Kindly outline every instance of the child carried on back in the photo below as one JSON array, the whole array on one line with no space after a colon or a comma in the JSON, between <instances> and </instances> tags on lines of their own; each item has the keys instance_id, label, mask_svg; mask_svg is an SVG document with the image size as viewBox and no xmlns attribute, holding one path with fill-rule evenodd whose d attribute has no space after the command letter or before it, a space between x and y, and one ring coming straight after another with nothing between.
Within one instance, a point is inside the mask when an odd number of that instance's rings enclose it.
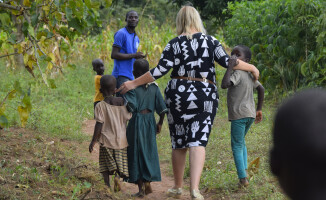
<instances>
[{"instance_id":1,"label":"child carried on back","mask_svg":"<svg viewBox=\"0 0 326 200\"><path fill-rule=\"evenodd\" d=\"M249 186L247 171L247 150L245 142L245 137L250 127L253 122L258 123L262 120L262 107L264 96L264 88L259 82L254 80L250 73L239 70L233 70L233 67L237 65L237 58L245 62L249 62L251 58L251 51L247 46L239 45L232 50L228 68L223 78L221 87L224 89L228 88L227 96L228 114L228 118L231 123L231 144L235 163L239 180L239 186ZM255 105L253 93L253 89L257 89L258 95L257 111L255 109Z\"/></svg>"},{"instance_id":2,"label":"child carried on back","mask_svg":"<svg viewBox=\"0 0 326 200\"><path fill-rule=\"evenodd\" d=\"M152 83L140 86L128 92L124 96L128 102L127 105L128 109L133 113L133 115L128 124L127 130L128 148L128 158L129 178L124 179L129 182L138 184L139 192L132 196L141 197L152 192L150 182L155 181L161 181L161 176L157 146L156 141L156 134L160 132L163 122L164 116L167 111L167 109L159 88L153 81ZM149 71L149 65L147 61L143 59L137 59L134 63L133 75L137 78ZM155 111L160 117L159 122L156 124L154 113Z\"/></svg>"},{"instance_id":3,"label":"child carried on back","mask_svg":"<svg viewBox=\"0 0 326 200\"><path fill-rule=\"evenodd\" d=\"M116 88L116 80L114 76L110 75L104 75L100 80L100 90L104 97L104 100L96 104L95 111L95 115L96 125L95 125L93 138L89 146L89 152L91 153L96 142L99 142L100 146L99 159L100 172L103 176L105 184L110 188L110 175L115 175L114 182L114 191L120 191L120 178L127 178L129 175L128 171L127 148L128 144L126 134L127 121L131 118L132 114L127 109L122 98L113 96Z\"/></svg>"}]
</instances>

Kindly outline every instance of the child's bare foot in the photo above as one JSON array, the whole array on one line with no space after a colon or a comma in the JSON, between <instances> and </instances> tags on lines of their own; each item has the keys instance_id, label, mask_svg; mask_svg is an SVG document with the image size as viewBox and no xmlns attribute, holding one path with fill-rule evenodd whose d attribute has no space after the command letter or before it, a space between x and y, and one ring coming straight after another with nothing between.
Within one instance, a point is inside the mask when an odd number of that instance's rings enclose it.
<instances>
[{"instance_id":1,"label":"child's bare foot","mask_svg":"<svg viewBox=\"0 0 326 200\"><path fill-rule=\"evenodd\" d=\"M245 187L249 186L249 183L247 177L239 179L239 187Z\"/></svg>"},{"instance_id":2,"label":"child's bare foot","mask_svg":"<svg viewBox=\"0 0 326 200\"><path fill-rule=\"evenodd\" d=\"M136 193L130 196L133 196L131 197L143 198L144 196L144 191L139 191L141 192Z\"/></svg>"},{"instance_id":3,"label":"child's bare foot","mask_svg":"<svg viewBox=\"0 0 326 200\"><path fill-rule=\"evenodd\" d=\"M153 192L151 187L150 182L146 182L144 183L145 187L145 195L149 194Z\"/></svg>"},{"instance_id":4,"label":"child's bare foot","mask_svg":"<svg viewBox=\"0 0 326 200\"><path fill-rule=\"evenodd\" d=\"M114 181L114 192L117 192L121 190L120 180L119 177L115 176Z\"/></svg>"}]
</instances>

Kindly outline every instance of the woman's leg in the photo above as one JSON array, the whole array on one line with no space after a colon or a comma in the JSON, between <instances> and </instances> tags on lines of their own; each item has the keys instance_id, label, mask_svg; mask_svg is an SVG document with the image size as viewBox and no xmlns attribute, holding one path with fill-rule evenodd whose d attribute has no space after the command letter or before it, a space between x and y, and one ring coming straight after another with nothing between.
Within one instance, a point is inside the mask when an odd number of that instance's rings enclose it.
<instances>
[{"instance_id":1,"label":"woman's leg","mask_svg":"<svg viewBox=\"0 0 326 200\"><path fill-rule=\"evenodd\" d=\"M187 150L188 149L172 149L172 162L174 178L174 188L182 188L185 165Z\"/></svg>"},{"instance_id":2,"label":"woman's leg","mask_svg":"<svg viewBox=\"0 0 326 200\"><path fill-rule=\"evenodd\" d=\"M190 147L189 153L190 171L190 187L191 191L194 190L198 190L199 186L200 179L202 171L204 166L205 158L205 147L199 146L197 147Z\"/></svg>"}]
</instances>

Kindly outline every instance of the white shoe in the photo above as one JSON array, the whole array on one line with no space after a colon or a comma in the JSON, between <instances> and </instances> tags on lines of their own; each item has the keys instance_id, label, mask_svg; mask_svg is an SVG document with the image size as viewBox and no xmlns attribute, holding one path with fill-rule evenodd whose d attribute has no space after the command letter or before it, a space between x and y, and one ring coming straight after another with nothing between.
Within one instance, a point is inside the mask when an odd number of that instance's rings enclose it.
<instances>
[{"instance_id":1,"label":"white shoe","mask_svg":"<svg viewBox=\"0 0 326 200\"><path fill-rule=\"evenodd\" d=\"M191 193L191 199L194 200L204 200L204 197L200 194L199 190L192 190Z\"/></svg>"},{"instance_id":2,"label":"white shoe","mask_svg":"<svg viewBox=\"0 0 326 200\"><path fill-rule=\"evenodd\" d=\"M177 189L173 188L169 188L171 189L168 189L167 194L169 197L174 197L172 198L180 199L182 194L182 188L175 188Z\"/></svg>"}]
</instances>

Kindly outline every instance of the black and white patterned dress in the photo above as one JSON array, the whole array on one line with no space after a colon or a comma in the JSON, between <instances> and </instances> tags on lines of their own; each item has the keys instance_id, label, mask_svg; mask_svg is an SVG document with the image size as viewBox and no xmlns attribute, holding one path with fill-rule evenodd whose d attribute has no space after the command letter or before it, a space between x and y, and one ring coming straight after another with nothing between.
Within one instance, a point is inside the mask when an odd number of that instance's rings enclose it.
<instances>
[{"instance_id":1,"label":"black and white patterned dress","mask_svg":"<svg viewBox=\"0 0 326 200\"><path fill-rule=\"evenodd\" d=\"M216 86L209 83L197 81L191 81L179 79L172 79L180 76L185 77L206 78L216 83L216 75L214 61L218 62L222 67L227 67L229 57L218 40L211 36L200 33L196 33L191 40L186 37L181 35L171 40L166 46L164 50L157 66L149 71L153 78L157 79L166 74L172 67L171 78L165 90L165 100L168 110L168 120L172 145L172 149L177 149L198 146L202 146L206 147L218 106L218 94Z\"/></svg>"}]
</instances>

